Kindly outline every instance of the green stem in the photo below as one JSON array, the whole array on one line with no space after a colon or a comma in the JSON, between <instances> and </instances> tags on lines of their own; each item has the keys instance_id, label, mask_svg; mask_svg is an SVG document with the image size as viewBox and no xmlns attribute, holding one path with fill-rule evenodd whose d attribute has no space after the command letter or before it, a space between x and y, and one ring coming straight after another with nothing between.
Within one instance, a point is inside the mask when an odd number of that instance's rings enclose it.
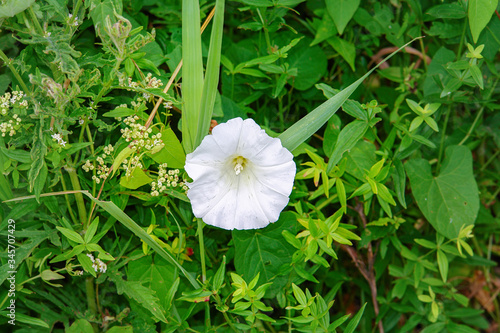
<instances>
[{"instance_id":1,"label":"green stem","mask_svg":"<svg viewBox=\"0 0 500 333\"><path fill-rule=\"evenodd\" d=\"M0 57L9 68L21 86L24 92L27 94L29 93L29 89L28 88L24 82L20 75L13 65L11 60L9 59L8 58L2 50L0 50Z\"/></svg>"},{"instance_id":2,"label":"green stem","mask_svg":"<svg viewBox=\"0 0 500 333\"><path fill-rule=\"evenodd\" d=\"M80 220L83 226L83 230L86 230L88 226L87 216L87 212L85 206L84 200L83 199L83 195L80 193L75 193L75 198L77 206L79 213ZM65 166L64 169L69 173L71 183L73 187L73 190L81 191L81 188L77 173L75 168L71 166Z\"/></svg>"},{"instance_id":3,"label":"green stem","mask_svg":"<svg viewBox=\"0 0 500 333\"><path fill-rule=\"evenodd\" d=\"M241 331L237 330L233 323L233 320L228 316L227 312L223 311L222 313L226 321L230 327L234 332L239 332ZM219 295L217 294L213 294L214 298L218 306L221 307L224 305Z\"/></svg>"},{"instance_id":4,"label":"green stem","mask_svg":"<svg viewBox=\"0 0 500 333\"><path fill-rule=\"evenodd\" d=\"M202 270L202 274L201 278L202 284L205 284L206 280L206 273L205 252L203 232L203 224L202 219L198 218L197 221L198 225L198 229L197 231L199 240L200 254L201 266ZM210 307L208 301L205 305L205 332L208 332L208 330L211 326L210 322Z\"/></svg>"},{"instance_id":5,"label":"green stem","mask_svg":"<svg viewBox=\"0 0 500 333\"><path fill-rule=\"evenodd\" d=\"M74 214L74 213L70 203L69 198L67 194L64 195L67 207L71 218L74 224L76 224L79 222ZM64 178L64 174L61 174L61 183L64 191L68 191Z\"/></svg>"},{"instance_id":6,"label":"green stem","mask_svg":"<svg viewBox=\"0 0 500 333\"><path fill-rule=\"evenodd\" d=\"M45 34L44 33L43 29L39 22L33 9L33 5L28 8L28 12L31 18L32 23L34 23L35 28L38 34L39 33L41 35Z\"/></svg>"},{"instance_id":7,"label":"green stem","mask_svg":"<svg viewBox=\"0 0 500 333\"><path fill-rule=\"evenodd\" d=\"M121 64L122 60L123 59L116 59L115 65L113 69L111 70L110 74L110 78L103 86L97 97L96 97L92 106L96 108L101 99L108 91L112 84Z\"/></svg>"},{"instance_id":8,"label":"green stem","mask_svg":"<svg viewBox=\"0 0 500 333\"><path fill-rule=\"evenodd\" d=\"M96 316L97 312L97 307L95 295L94 282L94 278L92 277L87 277L85 283L88 308L90 312L93 316ZM92 325L94 329L94 332L97 332L97 326L94 322Z\"/></svg>"},{"instance_id":9,"label":"green stem","mask_svg":"<svg viewBox=\"0 0 500 333\"><path fill-rule=\"evenodd\" d=\"M423 62L426 74L428 71L428 67L426 59L426 53L425 48L423 43L423 39L419 39L420 47L421 47L421 51L423 58Z\"/></svg>"},{"instance_id":10,"label":"green stem","mask_svg":"<svg viewBox=\"0 0 500 333\"><path fill-rule=\"evenodd\" d=\"M200 256L202 272L202 283L205 283L206 279L206 273L205 252L204 244L203 229L203 223L202 219L198 218L197 221L198 225L198 229L197 231L199 240L200 252Z\"/></svg>"},{"instance_id":11,"label":"green stem","mask_svg":"<svg viewBox=\"0 0 500 333\"><path fill-rule=\"evenodd\" d=\"M437 165L436 172L438 175L441 164L442 157L444 149L444 143L446 136L446 132L449 119L451 112L451 104L450 104L446 113L444 124L443 128L442 129L440 145L438 156L438 160Z\"/></svg>"},{"instance_id":12,"label":"green stem","mask_svg":"<svg viewBox=\"0 0 500 333\"><path fill-rule=\"evenodd\" d=\"M266 22L263 17L261 13L259 8L256 8L257 12L263 26L264 33L266 42L267 48L268 53L271 53L271 49L272 49L270 40L269 33Z\"/></svg>"},{"instance_id":13,"label":"green stem","mask_svg":"<svg viewBox=\"0 0 500 333\"><path fill-rule=\"evenodd\" d=\"M96 155L95 154L94 146L93 142L92 134L88 125L88 121L86 119L85 128L87 134L88 140L88 141L93 143L90 146L92 156ZM97 183L93 182L92 190L92 194L95 198L96 192L96 184ZM96 166L94 161L93 177L94 176L96 176Z\"/></svg>"},{"instance_id":14,"label":"green stem","mask_svg":"<svg viewBox=\"0 0 500 333\"><path fill-rule=\"evenodd\" d=\"M472 133L476 126L480 118L481 118L485 108L484 104L480 109L475 118L474 121L466 135L460 142L458 145L463 145L468 139ZM485 99L489 100L493 92L494 91L499 80L499 78L496 78L496 79L488 94Z\"/></svg>"},{"instance_id":15,"label":"green stem","mask_svg":"<svg viewBox=\"0 0 500 333\"><path fill-rule=\"evenodd\" d=\"M457 59L455 60L459 60L461 58L462 54L463 44L464 46L465 35L468 23L467 16L464 21L464 24L462 34L460 39L459 48L458 46Z\"/></svg>"}]
</instances>

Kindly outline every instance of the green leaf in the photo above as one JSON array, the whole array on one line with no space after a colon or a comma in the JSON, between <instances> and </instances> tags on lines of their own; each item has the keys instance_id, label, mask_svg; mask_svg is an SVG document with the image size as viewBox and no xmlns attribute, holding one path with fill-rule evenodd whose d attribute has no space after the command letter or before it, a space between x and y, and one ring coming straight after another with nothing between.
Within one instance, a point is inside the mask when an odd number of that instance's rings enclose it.
<instances>
[{"instance_id":1,"label":"green leaf","mask_svg":"<svg viewBox=\"0 0 500 333\"><path fill-rule=\"evenodd\" d=\"M18 149L6 149L5 147L1 147L1 152L7 156L9 158L13 160L18 161L22 163L26 163L31 164L31 161L32 162L30 153L27 151L22 150Z\"/></svg>"},{"instance_id":2,"label":"green leaf","mask_svg":"<svg viewBox=\"0 0 500 333\"><path fill-rule=\"evenodd\" d=\"M106 331L106 333L133 333L133 327L131 326L113 326L112 328Z\"/></svg>"},{"instance_id":3,"label":"green leaf","mask_svg":"<svg viewBox=\"0 0 500 333\"><path fill-rule=\"evenodd\" d=\"M296 68L297 70L297 74L294 78L289 80L289 82L293 79L293 86L298 90L303 91L310 88L323 77L327 68L327 59L325 54L319 46L310 47L311 40L308 38L304 38L289 54L287 60L290 66L289 69Z\"/></svg>"},{"instance_id":4,"label":"green leaf","mask_svg":"<svg viewBox=\"0 0 500 333\"><path fill-rule=\"evenodd\" d=\"M355 71L355 64L356 48L352 43L342 39L336 36L328 39L327 41L342 57L350 66L353 72Z\"/></svg>"},{"instance_id":5,"label":"green leaf","mask_svg":"<svg viewBox=\"0 0 500 333\"><path fill-rule=\"evenodd\" d=\"M168 294L170 288L178 276L178 272L172 264L155 254L155 255L149 255L133 261L129 262L127 279L130 281L135 281L139 282L156 293L156 295L160 295L159 300L160 305L165 309L171 306L168 298L163 296Z\"/></svg>"},{"instance_id":6,"label":"green leaf","mask_svg":"<svg viewBox=\"0 0 500 333\"><path fill-rule=\"evenodd\" d=\"M362 307L348 324L345 330L344 329L344 333L353 333L358 325L364 312L364 311L367 304L366 302Z\"/></svg>"},{"instance_id":7,"label":"green leaf","mask_svg":"<svg viewBox=\"0 0 500 333\"><path fill-rule=\"evenodd\" d=\"M131 173L130 176L122 175L120 179L120 185L126 188L132 189L136 189L144 185L151 183L154 180L148 176L141 168L137 167L135 167Z\"/></svg>"},{"instance_id":8,"label":"green leaf","mask_svg":"<svg viewBox=\"0 0 500 333\"><path fill-rule=\"evenodd\" d=\"M159 299L155 296L156 292L149 288L145 287L138 281L127 281L122 278L122 273L117 271L113 271L108 274L110 280L115 283L117 290L118 295L124 294L137 302L152 313L156 319L166 323L167 321L164 314L164 309L159 303Z\"/></svg>"},{"instance_id":9,"label":"green leaf","mask_svg":"<svg viewBox=\"0 0 500 333\"><path fill-rule=\"evenodd\" d=\"M340 35L342 35L345 28L353 16L360 4L360 0L326 0L326 4L327 10L333 20Z\"/></svg>"},{"instance_id":10,"label":"green leaf","mask_svg":"<svg viewBox=\"0 0 500 333\"><path fill-rule=\"evenodd\" d=\"M94 331L90 322L84 319L78 319L64 332L67 333L94 333Z\"/></svg>"},{"instance_id":11,"label":"green leaf","mask_svg":"<svg viewBox=\"0 0 500 333\"><path fill-rule=\"evenodd\" d=\"M447 324L443 322L439 322L429 325L419 332L422 333L441 333L446 325Z\"/></svg>"},{"instance_id":12,"label":"green leaf","mask_svg":"<svg viewBox=\"0 0 500 333\"><path fill-rule=\"evenodd\" d=\"M223 259L223 260L219 268L214 276L213 285L213 289L218 291L222 286L223 285L225 276L226 257L224 254Z\"/></svg>"},{"instance_id":13,"label":"green leaf","mask_svg":"<svg viewBox=\"0 0 500 333\"><path fill-rule=\"evenodd\" d=\"M433 7L426 11L426 14L430 15L436 18L453 19L461 19L465 17L466 13L463 7L457 2L455 3L445 4L441 4Z\"/></svg>"},{"instance_id":14,"label":"green leaf","mask_svg":"<svg viewBox=\"0 0 500 333\"><path fill-rule=\"evenodd\" d=\"M294 268L295 272L302 278L309 281L316 283L319 283L319 281L315 278L313 274L301 266L297 265L295 265Z\"/></svg>"},{"instance_id":15,"label":"green leaf","mask_svg":"<svg viewBox=\"0 0 500 333\"><path fill-rule=\"evenodd\" d=\"M278 221L269 225L265 229L251 230L234 230L232 234L235 247L235 257L234 261L237 273L246 277L252 277L260 273L259 285L273 280L273 285L267 290L267 296L272 297L285 286L288 280L287 276L278 276L281 265L291 263L292 254L295 252L295 248L286 241L282 235L283 230L289 230L292 234L297 233L295 216L289 212L283 212Z\"/></svg>"},{"instance_id":16,"label":"green leaf","mask_svg":"<svg viewBox=\"0 0 500 333\"><path fill-rule=\"evenodd\" d=\"M167 163L169 168L184 168L185 162L185 155L184 150L182 146L177 137L171 128L168 128L161 132L162 135L161 138L165 146L161 150L155 154L150 155L152 159L158 163Z\"/></svg>"},{"instance_id":17,"label":"green leaf","mask_svg":"<svg viewBox=\"0 0 500 333\"><path fill-rule=\"evenodd\" d=\"M341 131L338 138L331 156L330 157L327 169L328 174L333 168L341 159L345 152L346 152L353 148L359 140L361 140L369 127L365 121L355 120L344 127Z\"/></svg>"},{"instance_id":18,"label":"green leaf","mask_svg":"<svg viewBox=\"0 0 500 333\"><path fill-rule=\"evenodd\" d=\"M434 249L438 246L436 244L432 242L425 239L414 239L415 242L420 245L426 248L430 249Z\"/></svg>"},{"instance_id":19,"label":"green leaf","mask_svg":"<svg viewBox=\"0 0 500 333\"><path fill-rule=\"evenodd\" d=\"M31 6L35 1L35 0L20 1L16 0L7 0L1 4L0 7L0 19L3 18L12 17L22 12Z\"/></svg>"},{"instance_id":20,"label":"green leaf","mask_svg":"<svg viewBox=\"0 0 500 333\"><path fill-rule=\"evenodd\" d=\"M498 0L469 0L468 6L468 10L469 24L474 42L477 43L478 38L482 31L486 26L488 24L498 5Z\"/></svg>"},{"instance_id":21,"label":"green leaf","mask_svg":"<svg viewBox=\"0 0 500 333\"><path fill-rule=\"evenodd\" d=\"M33 185L34 192L38 202L41 194L45 186L46 181L48 174L48 169L46 164L44 160L42 158L42 166L38 175L34 181L34 187Z\"/></svg>"},{"instance_id":22,"label":"green leaf","mask_svg":"<svg viewBox=\"0 0 500 333\"><path fill-rule=\"evenodd\" d=\"M156 241L152 239L150 235L138 225L131 218L112 202L108 201L102 201L95 198L89 193L86 191L80 191L115 218L126 227L134 234L141 238L148 245L163 258L172 263L181 271L195 289L200 287L199 283L182 267L174 257L163 249Z\"/></svg>"},{"instance_id":23,"label":"green leaf","mask_svg":"<svg viewBox=\"0 0 500 333\"><path fill-rule=\"evenodd\" d=\"M90 242L94 236L97 230L97 228L99 224L99 217L97 216L94 220L89 226L85 233L84 238L85 243L90 243Z\"/></svg>"},{"instance_id":24,"label":"green leaf","mask_svg":"<svg viewBox=\"0 0 500 333\"><path fill-rule=\"evenodd\" d=\"M293 283L292 282L292 287L293 293L295 297L299 304L304 305L304 306L307 305L307 300L306 296L302 290L297 286Z\"/></svg>"},{"instance_id":25,"label":"green leaf","mask_svg":"<svg viewBox=\"0 0 500 333\"><path fill-rule=\"evenodd\" d=\"M446 157L443 163L441 173L436 177L432 176L430 164L426 160L420 159L411 160L405 165L410 181L412 192L422 213L438 232L451 239L457 237L462 226L474 224L479 208L479 197L477 185L472 170L472 156L470 150L463 146L451 146L446 149Z\"/></svg>"},{"instance_id":26,"label":"green leaf","mask_svg":"<svg viewBox=\"0 0 500 333\"><path fill-rule=\"evenodd\" d=\"M393 163L395 167L394 171L392 175L394 182L394 186L397 198L400 204L406 209L405 193L406 185L406 174L404 170L404 167L400 159L394 159Z\"/></svg>"},{"instance_id":27,"label":"green leaf","mask_svg":"<svg viewBox=\"0 0 500 333\"><path fill-rule=\"evenodd\" d=\"M445 253L439 249L437 251L437 260L439 269L443 282L446 282L447 280L448 270L449 266L447 257Z\"/></svg>"},{"instance_id":28,"label":"green leaf","mask_svg":"<svg viewBox=\"0 0 500 333\"><path fill-rule=\"evenodd\" d=\"M484 89L483 77L481 72L478 66L476 65L471 65L470 70L471 75L474 80L476 83L480 88L480 89Z\"/></svg>"},{"instance_id":29,"label":"green leaf","mask_svg":"<svg viewBox=\"0 0 500 333\"><path fill-rule=\"evenodd\" d=\"M79 253L77 256L78 261L81 265L84 270L88 273L90 273L93 277L97 277L97 276L96 272L92 266L93 266L93 263L89 256L86 255L86 254Z\"/></svg>"},{"instance_id":30,"label":"green leaf","mask_svg":"<svg viewBox=\"0 0 500 333\"><path fill-rule=\"evenodd\" d=\"M11 187L9 183L5 177L3 173L0 173L0 200L4 201L9 200L13 198L13 195Z\"/></svg>"},{"instance_id":31,"label":"green leaf","mask_svg":"<svg viewBox=\"0 0 500 333\"><path fill-rule=\"evenodd\" d=\"M453 92L457 90L462 86L463 82L460 80L456 78L452 77L446 84L442 92L441 91L440 98L441 98L445 97L449 95Z\"/></svg>"},{"instance_id":32,"label":"green leaf","mask_svg":"<svg viewBox=\"0 0 500 333\"><path fill-rule=\"evenodd\" d=\"M282 234L283 236L287 241L289 243L293 246L298 249L300 249L302 245L301 244L300 240L295 237L292 233L287 230L283 230Z\"/></svg>"},{"instance_id":33,"label":"green leaf","mask_svg":"<svg viewBox=\"0 0 500 333\"><path fill-rule=\"evenodd\" d=\"M389 59L400 50L414 41L414 39L391 54L376 66L363 76L352 84L322 104L298 121L279 136L280 139L284 147L291 151L295 149L320 129L342 105L364 80L381 64Z\"/></svg>"},{"instance_id":34,"label":"green leaf","mask_svg":"<svg viewBox=\"0 0 500 333\"><path fill-rule=\"evenodd\" d=\"M79 234L72 230L58 226L55 227L67 238L71 240L80 244L81 244L85 243L83 239Z\"/></svg>"},{"instance_id":35,"label":"green leaf","mask_svg":"<svg viewBox=\"0 0 500 333\"><path fill-rule=\"evenodd\" d=\"M201 98L201 107L197 116L197 128L196 135L194 138L193 147L196 148L207 134L209 129L215 102L217 90L219 82L220 63L222 39L223 34L224 12L224 0L216 0L215 7L215 12L213 20L206 72L206 77L203 86L203 92Z\"/></svg>"},{"instance_id":36,"label":"green leaf","mask_svg":"<svg viewBox=\"0 0 500 333\"><path fill-rule=\"evenodd\" d=\"M325 12L323 16L321 24L317 27L316 33L313 42L311 42L310 46L313 46L322 42L336 35L337 35L338 32L332 19L330 15L326 12Z\"/></svg>"},{"instance_id":37,"label":"green leaf","mask_svg":"<svg viewBox=\"0 0 500 333\"><path fill-rule=\"evenodd\" d=\"M182 75L182 94L183 100L182 121L183 145L186 153L190 153L196 148L195 141L197 136L199 115L201 108L202 93L204 84L200 24L200 12L199 1L187 0L182 0L182 56L183 60Z\"/></svg>"},{"instance_id":38,"label":"green leaf","mask_svg":"<svg viewBox=\"0 0 500 333\"><path fill-rule=\"evenodd\" d=\"M127 158L132 154L134 153L135 149L133 149L128 146L123 149L120 152L116 157L113 162L112 167L113 170L112 175L112 177L115 173L120 167L123 161Z\"/></svg>"}]
</instances>

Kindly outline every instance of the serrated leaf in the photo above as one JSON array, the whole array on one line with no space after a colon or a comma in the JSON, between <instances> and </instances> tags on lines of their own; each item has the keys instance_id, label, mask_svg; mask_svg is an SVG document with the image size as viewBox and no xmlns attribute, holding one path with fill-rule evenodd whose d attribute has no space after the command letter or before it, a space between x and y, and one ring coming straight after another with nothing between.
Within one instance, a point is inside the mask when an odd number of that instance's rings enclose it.
<instances>
[{"instance_id":1,"label":"serrated leaf","mask_svg":"<svg viewBox=\"0 0 500 333\"><path fill-rule=\"evenodd\" d=\"M154 291L149 288L144 287L141 282L135 281L127 281L122 278L122 273L117 271L113 271L108 274L108 278L115 283L117 290L118 295L124 294L126 295L140 304L145 308L151 312L156 319L166 323L167 321L164 314L164 308L159 304L159 300L156 296Z\"/></svg>"},{"instance_id":2,"label":"serrated leaf","mask_svg":"<svg viewBox=\"0 0 500 333\"><path fill-rule=\"evenodd\" d=\"M16 0L7 0L1 4L0 7L0 18L3 18L12 17L22 12L31 6L35 1L35 0L20 1Z\"/></svg>"}]
</instances>

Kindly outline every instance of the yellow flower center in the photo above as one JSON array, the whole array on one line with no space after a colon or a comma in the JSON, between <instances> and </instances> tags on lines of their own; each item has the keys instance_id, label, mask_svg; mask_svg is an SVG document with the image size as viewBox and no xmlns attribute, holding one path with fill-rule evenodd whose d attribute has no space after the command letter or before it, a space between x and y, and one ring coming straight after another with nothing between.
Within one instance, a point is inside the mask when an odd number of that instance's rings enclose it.
<instances>
[{"instance_id":1,"label":"yellow flower center","mask_svg":"<svg viewBox=\"0 0 500 333\"><path fill-rule=\"evenodd\" d=\"M236 175L239 175L243 170L245 166L247 161L244 157L240 156L237 157L233 159L234 170Z\"/></svg>"}]
</instances>

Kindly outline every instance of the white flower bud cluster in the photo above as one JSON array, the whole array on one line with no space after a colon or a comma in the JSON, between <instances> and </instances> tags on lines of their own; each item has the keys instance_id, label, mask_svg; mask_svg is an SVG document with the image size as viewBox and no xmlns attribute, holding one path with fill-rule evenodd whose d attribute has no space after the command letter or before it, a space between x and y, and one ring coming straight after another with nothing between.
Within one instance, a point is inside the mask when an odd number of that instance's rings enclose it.
<instances>
[{"instance_id":1,"label":"white flower bud cluster","mask_svg":"<svg viewBox=\"0 0 500 333\"><path fill-rule=\"evenodd\" d=\"M155 78L157 77L153 77L151 73L148 73L146 77L144 78L143 82L137 82L133 81L131 77L128 77L127 82L127 86L131 88L136 88L140 87L149 88L158 88L164 85L160 79ZM137 99L139 100L137 101L148 100L153 96L151 94L147 93L143 93L141 98ZM124 85L124 81L123 78L119 78L120 85ZM128 89L126 90L130 91L133 89Z\"/></svg>"},{"instance_id":2,"label":"white flower bud cluster","mask_svg":"<svg viewBox=\"0 0 500 333\"><path fill-rule=\"evenodd\" d=\"M96 158L98 164L97 169L97 174L92 176L92 178L98 185L102 180L106 180L110 169L106 164L105 159L109 156L113 154L114 148L111 144L103 148L104 153ZM88 159L82 167L85 172L90 172L96 167Z\"/></svg>"},{"instance_id":3,"label":"white flower bud cluster","mask_svg":"<svg viewBox=\"0 0 500 333\"><path fill-rule=\"evenodd\" d=\"M19 115L15 113L11 116L9 113L10 108L23 109L27 108L28 104L27 100L24 100L25 94L21 91L13 91L12 93L8 92L1 96L0 97L0 116L7 117L8 120L0 122L0 132L2 137L5 137L6 135L13 136L17 133L17 131L21 126L21 119Z\"/></svg>"},{"instance_id":4,"label":"white flower bud cluster","mask_svg":"<svg viewBox=\"0 0 500 333\"><path fill-rule=\"evenodd\" d=\"M63 140L62 136L60 135L62 134L57 133L52 135L51 135L54 141L57 141L60 146L65 147L65 146L67 142Z\"/></svg>"},{"instance_id":5,"label":"white flower bud cluster","mask_svg":"<svg viewBox=\"0 0 500 333\"><path fill-rule=\"evenodd\" d=\"M16 114L14 114L12 119L7 122L4 122L0 123L0 132L3 138L4 137L5 137L8 132L8 135L12 137L16 134L16 129L20 128L21 118Z\"/></svg>"},{"instance_id":6,"label":"white flower bud cluster","mask_svg":"<svg viewBox=\"0 0 500 333\"><path fill-rule=\"evenodd\" d=\"M91 160L87 160L85 164L82 167L82 169L86 172L90 172L88 171L94 170L94 165L89 161Z\"/></svg>"},{"instance_id":7,"label":"white flower bud cluster","mask_svg":"<svg viewBox=\"0 0 500 333\"><path fill-rule=\"evenodd\" d=\"M89 253L87 253L87 255L91 260L93 263L92 268L97 272L105 273L107 269L107 265L98 258L96 259L94 259L93 255Z\"/></svg>"},{"instance_id":8,"label":"white flower bud cluster","mask_svg":"<svg viewBox=\"0 0 500 333\"><path fill-rule=\"evenodd\" d=\"M128 142L130 142L129 147L136 150L138 152L144 150L148 151L153 149L158 150L165 145L161 139L161 133L150 135L152 132L151 128L146 129L146 127L136 122L140 118L137 116L130 116L125 119L124 122L129 128L121 129L122 137Z\"/></svg>"},{"instance_id":9,"label":"white flower bud cluster","mask_svg":"<svg viewBox=\"0 0 500 333\"><path fill-rule=\"evenodd\" d=\"M28 105L27 101L23 99L26 95L21 91L13 91L12 94L9 92L5 93L4 95L0 97L0 114L3 115L7 115L9 108L11 107L26 108Z\"/></svg>"},{"instance_id":10,"label":"white flower bud cluster","mask_svg":"<svg viewBox=\"0 0 500 333\"><path fill-rule=\"evenodd\" d=\"M185 191L189 188L185 184L186 180L180 181L179 175L180 171L179 169L166 170L167 168L167 163L164 163L159 166L158 176L157 180L151 183L151 196L158 196L162 193L168 188L172 188L179 187Z\"/></svg>"}]
</instances>

